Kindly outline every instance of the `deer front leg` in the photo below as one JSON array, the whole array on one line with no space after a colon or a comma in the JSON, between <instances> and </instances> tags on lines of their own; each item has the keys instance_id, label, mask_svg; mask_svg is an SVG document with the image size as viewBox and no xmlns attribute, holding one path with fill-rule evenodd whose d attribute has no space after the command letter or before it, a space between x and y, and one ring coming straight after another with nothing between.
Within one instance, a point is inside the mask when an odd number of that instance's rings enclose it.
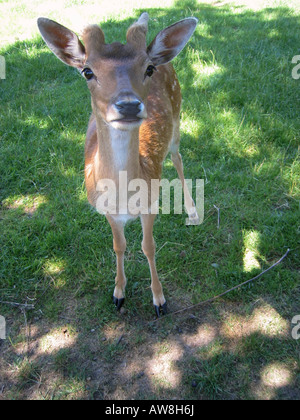
<instances>
[{"instance_id":1,"label":"deer front leg","mask_svg":"<svg viewBox=\"0 0 300 420\"><path fill-rule=\"evenodd\" d=\"M120 222L116 221L109 215L107 218L110 224L112 230L113 236L113 246L116 256L117 270L117 274L115 280L115 287L113 295L113 301L119 311L125 300L125 290L127 282L124 269L124 256L126 248L126 241L124 233L124 224Z\"/></svg>"},{"instance_id":2,"label":"deer front leg","mask_svg":"<svg viewBox=\"0 0 300 420\"><path fill-rule=\"evenodd\" d=\"M158 278L156 267L155 258L155 244L153 236L153 226L155 218L155 215L149 214L141 215L141 218L143 230L143 235L142 248L143 252L147 258L149 264L151 276L151 286L153 297L153 302L157 316L160 317L160 310L164 315L167 310L166 300L165 300L161 283Z\"/></svg>"}]
</instances>

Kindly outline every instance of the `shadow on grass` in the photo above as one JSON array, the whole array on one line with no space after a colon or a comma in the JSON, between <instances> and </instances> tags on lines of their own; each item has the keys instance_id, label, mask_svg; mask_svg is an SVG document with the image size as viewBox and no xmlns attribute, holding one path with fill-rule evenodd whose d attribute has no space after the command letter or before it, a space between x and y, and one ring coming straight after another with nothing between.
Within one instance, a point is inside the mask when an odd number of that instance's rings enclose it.
<instances>
[{"instance_id":1,"label":"shadow on grass","mask_svg":"<svg viewBox=\"0 0 300 420\"><path fill-rule=\"evenodd\" d=\"M270 265L290 247L293 251L288 261L254 288L237 292L225 299L192 315L188 313L153 324L148 268L140 249L141 231L138 223L127 228L128 246L126 269L128 279L126 312L119 316L111 303L115 265L109 224L91 210L87 202L83 182L83 153L84 135L90 111L90 99L84 82L73 69L68 69L46 50L41 39L15 44L0 53L7 58L7 79L0 84L3 111L1 115L1 272L1 301L35 302L35 310L27 313L24 328L24 314L0 304L0 314L6 316L10 340L0 342L2 357L0 362L2 398L182 399L299 398L299 346L290 336L290 322L299 307L297 264L299 256L296 249L297 204L291 185L293 162L297 149L300 107L296 81L291 80L291 58L299 52L294 47L300 44L298 28L299 20L288 8L265 9L256 13L231 6L212 7L188 0L176 2L172 9L149 9L151 20L149 40L163 27L192 14L199 18L199 27L189 45L175 61L184 99L183 108L182 147L186 178L205 178L206 217L203 225L187 230L180 216L159 216L155 226L159 269L171 310L202 300L256 275L265 265ZM115 25L110 21L100 25L110 41L120 37L120 27L126 29L142 11L136 11L136 16ZM256 265L247 271L245 257L248 250ZM169 180L177 174L167 163L163 172ZM214 204L221 208L221 224L218 230Z\"/></svg>"}]
</instances>

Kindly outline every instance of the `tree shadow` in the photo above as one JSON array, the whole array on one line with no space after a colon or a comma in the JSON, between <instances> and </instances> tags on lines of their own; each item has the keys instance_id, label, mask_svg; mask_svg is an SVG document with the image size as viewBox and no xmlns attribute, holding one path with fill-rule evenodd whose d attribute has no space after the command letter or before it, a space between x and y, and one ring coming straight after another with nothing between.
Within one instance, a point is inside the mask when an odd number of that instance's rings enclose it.
<instances>
[{"instance_id":1,"label":"tree shadow","mask_svg":"<svg viewBox=\"0 0 300 420\"><path fill-rule=\"evenodd\" d=\"M289 164L295 156L299 129L299 100L294 83L287 80L291 72L289 64L299 42L298 19L288 8L268 9L256 12L230 6L199 5L195 0L177 1L172 9L148 9L150 16L156 17L150 24L149 41L163 27L190 15L199 17L199 27L189 45L175 61L183 93L183 120L197 124L192 132L185 124L182 129L182 148L186 178L205 178L205 220L203 225L190 229L182 226L184 217L159 215L155 228L159 264L171 311L219 293L257 274L261 268L245 269L245 256L247 232L255 233L255 259L259 267L272 264L289 246L293 251L283 267L253 288L236 292L227 298L192 314L188 312L152 324L148 267L140 251L141 229L136 223L127 228L129 247L125 264L128 274L127 309L122 315L116 314L111 299L115 267L110 228L87 204L83 183L83 154L84 134L90 111L89 96L84 82L73 69L68 69L45 50L42 39L17 43L0 52L7 58L8 79L0 84L3 112L1 116L0 220L3 228L1 235L1 300L18 302L34 302L36 310L23 313L0 304L0 314L6 316L10 341L0 341L2 358L0 362L2 398L151 399L249 399L299 399L299 344L290 338L290 320L299 306L297 267L298 262L297 239L293 232L297 222L297 204L290 191L290 183L273 154L276 146ZM120 34L120 28L110 20L100 24L110 42ZM137 9L136 16L120 22L125 34L127 27L143 12ZM167 160L163 171L167 179L177 177ZM248 136L248 148L238 146L243 129ZM221 208L221 224L218 230L214 204ZM271 332L264 327L278 318L279 322Z\"/></svg>"}]
</instances>

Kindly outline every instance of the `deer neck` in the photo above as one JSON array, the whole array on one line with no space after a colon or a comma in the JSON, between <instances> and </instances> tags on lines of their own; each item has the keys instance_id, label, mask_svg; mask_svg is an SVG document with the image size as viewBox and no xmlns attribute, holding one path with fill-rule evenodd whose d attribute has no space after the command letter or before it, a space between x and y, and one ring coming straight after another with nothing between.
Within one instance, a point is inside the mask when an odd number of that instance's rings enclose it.
<instances>
[{"instance_id":1,"label":"deer neck","mask_svg":"<svg viewBox=\"0 0 300 420\"><path fill-rule=\"evenodd\" d=\"M97 119L98 154L97 159L98 175L102 178L106 178L111 179L118 183L119 175L120 171L126 171L128 181L139 178L140 173L139 158L139 128L134 128L131 130L116 130L102 121Z\"/></svg>"}]
</instances>

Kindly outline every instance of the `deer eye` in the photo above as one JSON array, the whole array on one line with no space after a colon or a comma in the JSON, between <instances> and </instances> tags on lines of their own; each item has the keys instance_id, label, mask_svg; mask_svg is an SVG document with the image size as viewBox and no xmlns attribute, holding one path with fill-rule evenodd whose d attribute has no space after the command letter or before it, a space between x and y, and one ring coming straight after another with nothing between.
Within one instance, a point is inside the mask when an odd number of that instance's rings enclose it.
<instances>
[{"instance_id":1,"label":"deer eye","mask_svg":"<svg viewBox=\"0 0 300 420\"><path fill-rule=\"evenodd\" d=\"M89 68L84 68L81 73L82 73L87 80L88 80L92 79L94 75L93 71Z\"/></svg>"},{"instance_id":2,"label":"deer eye","mask_svg":"<svg viewBox=\"0 0 300 420\"><path fill-rule=\"evenodd\" d=\"M146 71L145 75L149 77L151 77L153 75L154 71L156 71L157 70L155 66L151 65L149 65L146 70Z\"/></svg>"}]
</instances>

